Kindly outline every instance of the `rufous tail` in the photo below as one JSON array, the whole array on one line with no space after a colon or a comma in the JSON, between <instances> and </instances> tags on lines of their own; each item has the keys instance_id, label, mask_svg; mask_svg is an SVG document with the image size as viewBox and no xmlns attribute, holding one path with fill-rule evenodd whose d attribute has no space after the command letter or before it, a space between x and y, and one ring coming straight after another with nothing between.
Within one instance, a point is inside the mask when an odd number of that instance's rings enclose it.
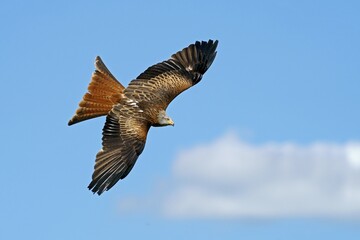
<instances>
[{"instance_id":1,"label":"rufous tail","mask_svg":"<svg viewBox=\"0 0 360 240\"><path fill-rule=\"evenodd\" d=\"M99 56L97 56L95 62L95 67L96 69L92 76L91 81L88 87L88 91L83 97L79 104L79 108L77 109L75 114L72 118L68 123L69 126L82 121L101 116L107 115L114 105L119 102L123 95L124 86L115 78L107 68Z\"/></svg>"}]
</instances>

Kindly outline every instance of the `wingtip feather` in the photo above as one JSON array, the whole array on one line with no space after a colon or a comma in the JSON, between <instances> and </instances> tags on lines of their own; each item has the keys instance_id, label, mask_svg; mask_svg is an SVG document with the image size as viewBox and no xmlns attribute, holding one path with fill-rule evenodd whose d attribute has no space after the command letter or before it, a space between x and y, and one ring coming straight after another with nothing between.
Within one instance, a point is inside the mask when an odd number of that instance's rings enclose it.
<instances>
[{"instance_id":1,"label":"wingtip feather","mask_svg":"<svg viewBox=\"0 0 360 240\"><path fill-rule=\"evenodd\" d=\"M216 49L218 44L218 40L214 41L210 39L207 41L196 41L195 44L192 44L180 51L172 55L172 59L176 60L178 62L188 71L194 73L194 78L193 80L194 84L198 83L201 79L203 74L208 70L214 60L216 56Z\"/></svg>"}]
</instances>

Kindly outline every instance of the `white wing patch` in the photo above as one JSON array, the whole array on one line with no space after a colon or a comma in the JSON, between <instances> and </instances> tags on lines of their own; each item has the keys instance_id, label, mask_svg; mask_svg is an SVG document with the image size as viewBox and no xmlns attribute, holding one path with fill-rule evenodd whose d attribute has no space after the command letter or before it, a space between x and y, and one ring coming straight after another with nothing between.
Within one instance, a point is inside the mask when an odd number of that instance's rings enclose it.
<instances>
[{"instance_id":1,"label":"white wing patch","mask_svg":"<svg viewBox=\"0 0 360 240\"><path fill-rule=\"evenodd\" d=\"M133 106L138 107L137 102L138 104L138 101L131 99L127 99L126 102L127 102L129 106Z\"/></svg>"},{"instance_id":2,"label":"white wing patch","mask_svg":"<svg viewBox=\"0 0 360 240\"><path fill-rule=\"evenodd\" d=\"M137 108L136 111L140 113L144 112L138 105L138 101L137 101L133 99L127 99L126 102L128 106L131 106Z\"/></svg>"}]
</instances>

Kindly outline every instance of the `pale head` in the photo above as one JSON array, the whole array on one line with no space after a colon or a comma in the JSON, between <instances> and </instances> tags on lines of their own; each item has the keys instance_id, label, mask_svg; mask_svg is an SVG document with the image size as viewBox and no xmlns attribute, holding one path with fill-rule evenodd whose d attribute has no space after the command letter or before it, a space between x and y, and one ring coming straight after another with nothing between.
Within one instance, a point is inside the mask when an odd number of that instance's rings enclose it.
<instances>
[{"instance_id":1,"label":"pale head","mask_svg":"<svg viewBox=\"0 0 360 240\"><path fill-rule=\"evenodd\" d=\"M159 126L167 126L169 125L174 126L174 123L172 119L168 116L167 115L165 111L163 110L159 112L158 116L158 120Z\"/></svg>"}]
</instances>

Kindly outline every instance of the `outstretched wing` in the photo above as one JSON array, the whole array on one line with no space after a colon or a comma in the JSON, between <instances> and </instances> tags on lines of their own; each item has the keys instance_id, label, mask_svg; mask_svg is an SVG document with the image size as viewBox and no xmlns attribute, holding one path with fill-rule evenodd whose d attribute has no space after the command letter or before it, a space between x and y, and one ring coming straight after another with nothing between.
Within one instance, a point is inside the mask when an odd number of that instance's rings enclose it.
<instances>
[{"instance_id":1,"label":"outstretched wing","mask_svg":"<svg viewBox=\"0 0 360 240\"><path fill-rule=\"evenodd\" d=\"M211 65L216 55L216 49L218 41L209 40L208 42L203 41L192 44L175 54L173 54L169 60L159 63L150 67L136 78L135 80L131 81L129 85L124 91L125 95L140 102L147 102L154 106L160 107L166 109L169 103L178 95L185 90L198 83L201 79L203 75Z\"/></svg>"},{"instance_id":2,"label":"outstretched wing","mask_svg":"<svg viewBox=\"0 0 360 240\"><path fill-rule=\"evenodd\" d=\"M97 155L92 180L88 187L91 190L95 193L100 194L108 190L120 180L126 177L133 167L138 157L142 152L145 145L147 133L150 127L147 121L142 117L140 109L133 100L127 99L125 98L111 110L107 116L105 125L103 129L103 147Z\"/></svg>"}]
</instances>

